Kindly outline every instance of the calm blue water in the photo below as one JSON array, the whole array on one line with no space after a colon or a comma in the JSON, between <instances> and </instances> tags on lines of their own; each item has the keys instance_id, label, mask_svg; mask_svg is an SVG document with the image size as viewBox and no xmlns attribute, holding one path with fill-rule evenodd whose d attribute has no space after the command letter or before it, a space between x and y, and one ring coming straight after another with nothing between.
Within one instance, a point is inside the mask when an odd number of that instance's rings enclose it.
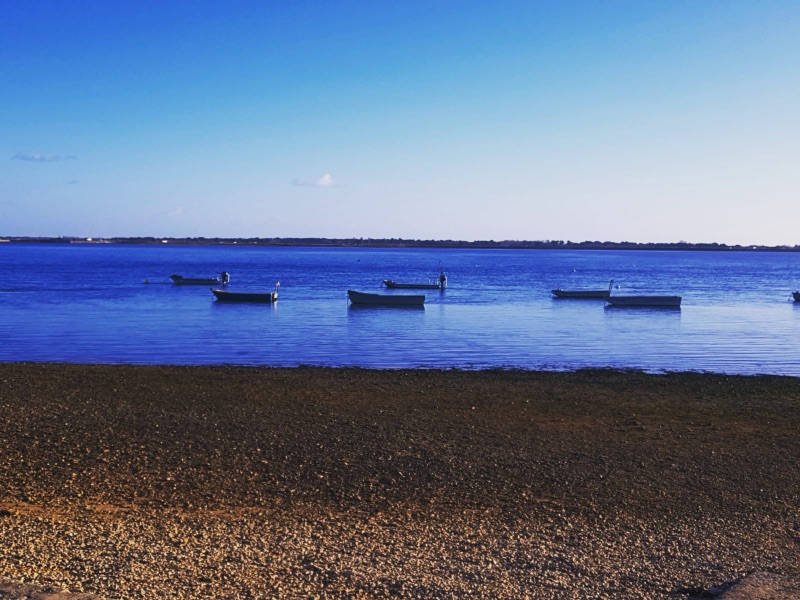
<instances>
[{"instance_id":1,"label":"calm blue water","mask_svg":"<svg viewBox=\"0 0 800 600\"><path fill-rule=\"evenodd\" d=\"M44 361L94 363L296 365L384 367L430 367L554 369L613 367L659 371L690 370L748 374L761 373L800 375L800 306L789 301L791 291L800 287L800 253L781 253L301 248L274 248L234 246L33 245L0 243L0 268L6 279L0 296L0 361ZM350 308L345 290L379 291L381 279L424 280L442 269L450 276L446 292L428 291L425 309ZM553 300L548 292L553 288L604 288L612 277L622 286L618 293L680 294L683 298L682 310L604 308L602 301ZM207 287L173 286L167 275L210 276L223 269L231 273L231 290L270 290L278 280L282 283L277 305L229 305L216 303Z\"/></svg>"}]
</instances>

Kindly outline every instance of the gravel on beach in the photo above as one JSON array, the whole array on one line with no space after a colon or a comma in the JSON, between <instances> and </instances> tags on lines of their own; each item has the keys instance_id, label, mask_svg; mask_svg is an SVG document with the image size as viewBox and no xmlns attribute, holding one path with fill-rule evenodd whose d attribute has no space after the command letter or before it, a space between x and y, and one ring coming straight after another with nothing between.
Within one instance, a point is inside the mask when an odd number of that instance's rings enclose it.
<instances>
[{"instance_id":1,"label":"gravel on beach","mask_svg":"<svg viewBox=\"0 0 800 600\"><path fill-rule=\"evenodd\" d=\"M0 599L305 598L800 598L800 379L686 373L660 374L599 370L568 372L136 366L1 363L0 374Z\"/></svg>"}]
</instances>

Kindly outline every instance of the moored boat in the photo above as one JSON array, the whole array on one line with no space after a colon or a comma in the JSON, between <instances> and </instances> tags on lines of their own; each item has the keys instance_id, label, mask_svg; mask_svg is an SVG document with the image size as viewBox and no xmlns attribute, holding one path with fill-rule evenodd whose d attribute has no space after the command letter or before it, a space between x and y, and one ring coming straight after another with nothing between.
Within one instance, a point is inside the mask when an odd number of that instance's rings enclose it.
<instances>
[{"instance_id":1,"label":"moored boat","mask_svg":"<svg viewBox=\"0 0 800 600\"><path fill-rule=\"evenodd\" d=\"M175 285L219 285L217 284L227 285L230 279L228 272L221 272L220 277L200 278L189 278L176 274L168 275Z\"/></svg>"},{"instance_id":2,"label":"moored boat","mask_svg":"<svg viewBox=\"0 0 800 600\"><path fill-rule=\"evenodd\" d=\"M572 299L604 299L609 296L609 291L604 289L602 290L564 290L560 288L551 290L552 295L557 298Z\"/></svg>"},{"instance_id":3,"label":"moored boat","mask_svg":"<svg viewBox=\"0 0 800 600\"><path fill-rule=\"evenodd\" d=\"M627 295L615 296L611 295L611 291L614 281L612 279L605 300L608 305L620 307L642 307L665 308L679 308L682 300L681 296L667 295Z\"/></svg>"},{"instance_id":4,"label":"moored boat","mask_svg":"<svg viewBox=\"0 0 800 600\"><path fill-rule=\"evenodd\" d=\"M428 282L412 282L408 283L398 282L391 279L383 280L382 285L390 289L445 289L447 284L447 277L443 270L437 278L430 278Z\"/></svg>"},{"instance_id":5,"label":"moored boat","mask_svg":"<svg viewBox=\"0 0 800 600\"><path fill-rule=\"evenodd\" d=\"M407 307L424 307L425 295L406 295L384 294L366 293L353 290L347 290L349 301L353 304L359 305L382 306Z\"/></svg>"},{"instance_id":6,"label":"moored boat","mask_svg":"<svg viewBox=\"0 0 800 600\"><path fill-rule=\"evenodd\" d=\"M257 303L272 303L277 301L279 283L277 283L274 290L270 292L239 292L210 288L216 300L220 302Z\"/></svg>"},{"instance_id":7,"label":"moored boat","mask_svg":"<svg viewBox=\"0 0 800 600\"><path fill-rule=\"evenodd\" d=\"M627 307L649 307L672 308L680 308L682 298L679 296L632 296L609 296L605 299L608 304L612 306Z\"/></svg>"}]
</instances>

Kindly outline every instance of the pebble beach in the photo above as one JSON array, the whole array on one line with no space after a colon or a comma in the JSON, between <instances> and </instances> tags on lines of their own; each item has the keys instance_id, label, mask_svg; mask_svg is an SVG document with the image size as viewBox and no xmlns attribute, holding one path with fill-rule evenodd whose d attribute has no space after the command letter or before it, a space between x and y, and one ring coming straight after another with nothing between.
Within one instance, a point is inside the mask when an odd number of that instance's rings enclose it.
<instances>
[{"instance_id":1,"label":"pebble beach","mask_svg":"<svg viewBox=\"0 0 800 600\"><path fill-rule=\"evenodd\" d=\"M1 363L0 380L0 599L305 598L800 598L800 378L592 370L568 372L137 366Z\"/></svg>"}]
</instances>

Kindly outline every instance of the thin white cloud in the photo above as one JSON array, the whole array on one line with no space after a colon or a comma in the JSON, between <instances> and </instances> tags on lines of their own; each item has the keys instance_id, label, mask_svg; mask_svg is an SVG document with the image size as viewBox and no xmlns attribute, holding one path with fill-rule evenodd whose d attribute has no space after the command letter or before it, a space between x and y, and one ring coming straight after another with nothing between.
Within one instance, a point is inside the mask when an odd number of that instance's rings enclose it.
<instances>
[{"instance_id":1,"label":"thin white cloud","mask_svg":"<svg viewBox=\"0 0 800 600\"><path fill-rule=\"evenodd\" d=\"M168 218L172 218L179 217L184 213L185 207L179 206L174 208L173 208L156 213L151 216L157 219Z\"/></svg>"},{"instance_id":2,"label":"thin white cloud","mask_svg":"<svg viewBox=\"0 0 800 600\"><path fill-rule=\"evenodd\" d=\"M181 206L177 206L157 212L150 213L144 216L145 221L148 223L160 225L166 223L173 225L177 222L179 223L184 219L184 215L189 213Z\"/></svg>"},{"instance_id":3,"label":"thin white cloud","mask_svg":"<svg viewBox=\"0 0 800 600\"><path fill-rule=\"evenodd\" d=\"M11 157L11 160L19 160L33 162L54 162L62 160L76 160L76 156L68 156L52 155L37 153L30 154L30 153L19 152Z\"/></svg>"},{"instance_id":4,"label":"thin white cloud","mask_svg":"<svg viewBox=\"0 0 800 600\"><path fill-rule=\"evenodd\" d=\"M339 185L334 182L333 177L329 174L325 174L315 180L304 180L296 179L292 181L292 185L303 187L336 187Z\"/></svg>"}]
</instances>

